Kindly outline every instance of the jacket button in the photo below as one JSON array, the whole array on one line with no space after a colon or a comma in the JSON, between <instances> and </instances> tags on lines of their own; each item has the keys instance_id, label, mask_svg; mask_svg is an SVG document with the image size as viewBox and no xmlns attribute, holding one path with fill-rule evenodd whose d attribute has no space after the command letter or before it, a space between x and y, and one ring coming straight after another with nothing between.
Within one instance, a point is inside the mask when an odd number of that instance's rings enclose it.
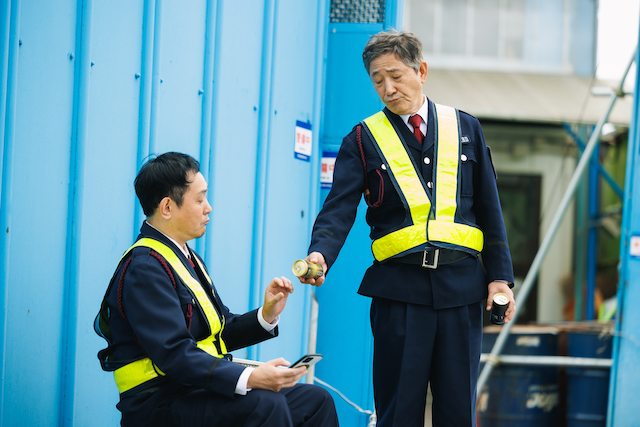
<instances>
[{"instance_id":1,"label":"jacket button","mask_svg":"<svg viewBox=\"0 0 640 427\"><path fill-rule=\"evenodd\" d=\"M386 165L383 163L381 166L382 171L383 170L386 170Z\"/></svg>"},{"instance_id":2,"label":"jacket button","mask_svg":"<svg viewBox=\"0 0 640 427\"><path fill-rule=\"evenodd\" d=\"M430 180L428 183L427 181L427 186L430 190L431 189L433 184L432 183Z\"/></svg>"},{"instance_id":3,"label":"jacket button","mask_svg":"<svg viewBox=\"0 0 640 427\"><path fill-rule=\"evenodd\" d=\"M468 157L464 154L461 155L461 160L464 162L466 162L468 158L466 158Z\"/></svg>"},{"instance_id":4,"label":"jacket button","mask_svg":"<svg viewBox=\"0 0 640 427\"><path fill-rule=\"evenodd\" d=\"M424 159L424 163L428 165L432 162L431 161L430 158L426 157Z\"/></svg>"}]
</instances>

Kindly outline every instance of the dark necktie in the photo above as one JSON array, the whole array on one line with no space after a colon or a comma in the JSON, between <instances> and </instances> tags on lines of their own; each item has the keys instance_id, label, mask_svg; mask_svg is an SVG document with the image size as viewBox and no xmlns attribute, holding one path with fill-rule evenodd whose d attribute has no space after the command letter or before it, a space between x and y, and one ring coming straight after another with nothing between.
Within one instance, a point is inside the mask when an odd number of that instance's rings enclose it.
<instances>
[{"instance_id":1,"label":"dark necktie","mask_svg":"<svg viewBox=\"0 0 640 427\"><path fill-rule=\"evenodd\" d=\"M424 139L424 136L420 129L420 127L422 120L421 116L416 114L417 115L410 116L408 122L413 126L414 130L414 134L420 143L422 144Z\"/></svg>"}]
</instances>

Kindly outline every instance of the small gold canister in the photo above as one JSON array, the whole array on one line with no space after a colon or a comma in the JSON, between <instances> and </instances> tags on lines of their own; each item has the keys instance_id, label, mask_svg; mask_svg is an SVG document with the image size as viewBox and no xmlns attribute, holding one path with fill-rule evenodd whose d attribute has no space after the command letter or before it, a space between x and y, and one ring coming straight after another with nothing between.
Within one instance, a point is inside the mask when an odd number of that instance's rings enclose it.
<instances>
[{"instance_id":1,"label":"small gold canister","mask_svg":"<svg viewBox=\"0 0 640 427\"><path fill-rule=\"evenodd\" d=\"M309 279L316 279L320 277L324 274L322 266L318 264L310 262L303 260L298 260L294 262L292 269L293 272L296 276Z\"/></svg>"}]
</instances>

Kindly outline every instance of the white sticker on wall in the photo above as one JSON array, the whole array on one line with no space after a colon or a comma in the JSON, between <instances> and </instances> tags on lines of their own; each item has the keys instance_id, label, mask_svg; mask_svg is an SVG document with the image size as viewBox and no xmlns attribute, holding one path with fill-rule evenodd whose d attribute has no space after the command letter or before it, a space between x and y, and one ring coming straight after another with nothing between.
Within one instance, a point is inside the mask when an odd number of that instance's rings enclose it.
<instances>
[{"instance_id":1,"label":"white sticker on wall","mask_svg":"<svg viewBox=\"0 0 640 427\"><path fill-rule=\"evenodd\" d=\"M312 137L311 124L299 121L296 121L295 133L294 156L295 158L309 162L312 150Z\"/></svg>"},{"instance_id":2,"label":"white sticker on wall","mask_svg":"<svg viewBox=\"0 0 640 427\"><path fill-rule=\"evenodd\" d=\"M640 258L640 235L632 235L630 239L630 256Z\"/></svg>"}]
</instances>

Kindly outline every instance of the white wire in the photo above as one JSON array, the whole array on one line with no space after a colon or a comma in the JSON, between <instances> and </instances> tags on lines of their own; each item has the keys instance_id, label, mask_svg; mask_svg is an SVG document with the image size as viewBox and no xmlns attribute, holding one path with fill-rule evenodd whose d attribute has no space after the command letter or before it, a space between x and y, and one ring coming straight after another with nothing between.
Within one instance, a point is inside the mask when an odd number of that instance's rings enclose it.
<instances>
[{"instance_id":1,"label":"white wire","mask_svg":"<svg viewBox=\"0 0 640 427\"><path fill-rule=\"evenodd\" d=\"M361 413L369 415L369 422L367 427L376 427L377 423L377 417L375 411L365 410L358 406L358 405L351 401L342 393L334 387L323 381L314 376L314 381L328 388L336 393L351 406Z\"/></svg>"},{"instance_id":2,"label":"white wire","mask_svg":"<svg viewBox=\"0 0 640 427\"><path fill-rule=\"evenodd\" d=\"M314 381L315 381L324 386L330 389L335 392L341 397L350 405L352 406L361 413L371 415L373 414L373 412L369 410L365 410L360 407L356 404L348 399L345 395L338 390L332 386L321 380L317 377L314 377Z\"/></svg>"}]
</instances>

